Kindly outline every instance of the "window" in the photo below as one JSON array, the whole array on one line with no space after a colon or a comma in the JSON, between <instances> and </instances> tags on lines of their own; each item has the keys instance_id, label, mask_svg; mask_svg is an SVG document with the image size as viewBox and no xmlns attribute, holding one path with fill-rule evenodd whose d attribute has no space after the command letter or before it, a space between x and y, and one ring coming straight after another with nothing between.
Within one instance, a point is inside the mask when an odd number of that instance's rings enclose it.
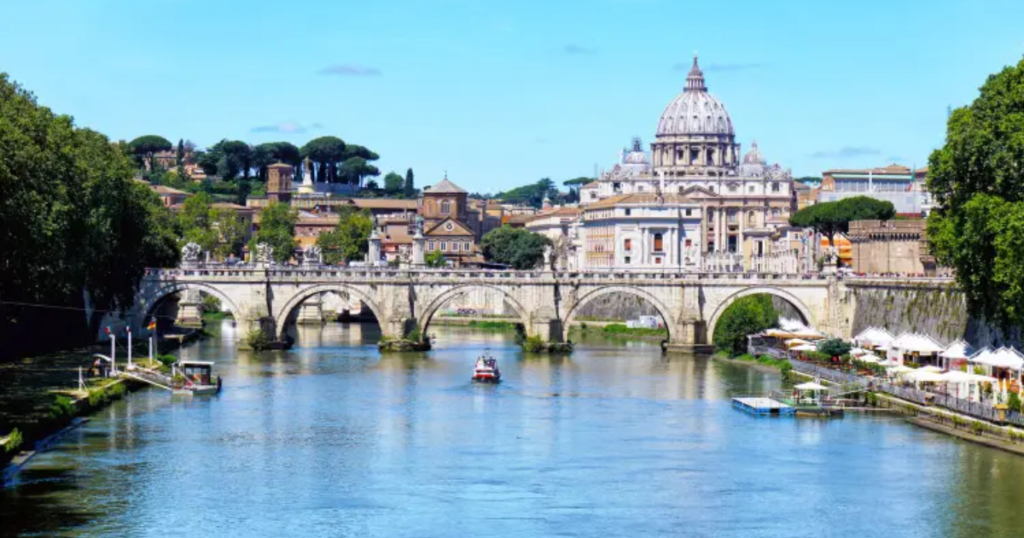
<instances>
[{"instance_id":1,"label":"window","mask_svg":"<svg viewBox=\"0 0 1024 538\"><path fill-rule=\"evenodd\" d=\"M447 242L441 242L440 245L440 250L443 252L447 251Z\"/></svg>"},{"instance_id":2,"label":"window","mask_svg":"<svg viewBox=\"0 0 1024 538\"><path fill-rule=\"evenodd\" d=\"M685 247L692 247L692 239L687 238L685 241Z\"/></svg>"},{"instance_id":3,"label":"window","mask_svg":"<svg viewBox=\"0 0 1024 538\"><path fill-rule=\"evenodd\" d=\"M467 252L468 252L472 251L470 242L464 242L463 245L463 250Z\"/></svg>"},{"instance_id":4,"label":"window","mask_svg":"<svg viewBox=\"0 0 1024 538\"><path fill-rule=\"evenodd\" d=\"M772 193L776 193L780 192L780 184L777 182L773 182L772 185Z\"/></svg>"},{"instance_id":5,"label":"window","mask_svg":"<svg viewBox=\"0 0 1024 538\"><path fill-rule=\"evenodd\" d=\"M427 244L427 250L430 251L434 251L436 247L436 245L434 241L429 241Z\"/></svg>"},{"instance_id":6,"label":"window","mask_svg":"<svg viewBox=\"0 0 1024 538\"><path fill-rule=\"evenodd\" d=\"M754 185L750 185L748 189L749 193L754 193L755 191L755 187Z\"/></svg>"},{"instance_id":7,"label":"window","mask_svg":"<svg viewBox=\"0 0 1024 538\"><path fill-rule=\"evenodd\" d=\"M690 209L686 209L685 212L685 216L689 217L692 216L692 210Z\"/></svg>"},{"instance_id":8,"label":"window","mask_svg":"<svg viewBox=\"0 0 1024 538\"><path fill-rule=\"evenodd\" d=\"M458 252L460 249L460 244L457 242L453 242L452 245L452 251L454 252Z\"/></svg>"},{"instance_id":9,"label":"window","mask_svg":"<svg viewBox=\"0 0 1024 538\"><path fill-rule=\"evenodd\" d=\"M598 193L595 191L591 191L590 194L590 199L592 200L596 200L598 196Z\"/></svg>"},{"instance_id":10,"label":"window","mask_svg":"<svg viewBox=\"0 0 1024 538\"><path fill-rule=\"evenodd\" d=\"M755 213L752 211L748 213L748 225L754 226L756 223L756 218Z\"/></svg>"},{"instance_id":11,"label":"window","mask_svg":"<svg viewBox=\"0 0 1024 538\"><path fill-rule=\"evenodd\" d=\"M644 187L643 185L639 185L638 187L637 185L637 192L644 192Z\"/></svg>"},{"instance_id":12,"label":"window","mask_svg":"<svg viewBox=\"0 0 1024 538\"><path fill-rule=\"evenodd\" d=\"M631 251L631 239L628 238L624 240L624 250L627 251Z\"/></svg>"},{"instance_id":13,"label":"window","mask_svg":"<svg viewBox=\"0 0 1024 538\"><path fill-rule=\"evenodd\" d=\"M631 214L631 210L630 208L626 208L625 210L625 214L626 216L630 216Z\"/></svg>"},{"instance_id":14,"label":"window","mask_svg":"<svg viewBox=\"0 0 1024 538\"><path fill-rule=\"evenodd\" d=\"M654 233L654 252L663 252L663 233Z\"/></svg>"},{"instance_id":15,"label":"window","mask_svg":"<svg viewBox=\"0 0 1024 538\"><path fill-rule=\"evenodd\" d=\"M662 258L658 257L656 258L655 259L655 264L656 264L660 265L662 262Z\"/></svg>"},{"instance_id":16,"label":"window","mask_svg":"<svg viewBox=\"0 0 1024 538\"><path fill-rule=\"evenodd\" d=\"M736 186L734 185L730 185L729 184L728 189L730 193L735 193L736 191Z\"/></svg>"},{"instance_id":17,"label":"window","mask_svg":"<svg viewBox=\"0 0 1024 538\"><path fill-rule=\"evenodd\" d=\"M624 263L626 264L630 264L631 262L631 257L627 256L624 259Z\"/></svg>"},{"instance_id":18,"label":"window","mask_svg":"<svg viewBox=\"0 0 1024 538\"><path fill-rule=\"evenodd\" d=\"M442 201L440 206L442 210L440 210L442 214L450 214L451 210L451 205L450 201L446 200L445 200L443 201Z\"/></svg>"}]
</instances>

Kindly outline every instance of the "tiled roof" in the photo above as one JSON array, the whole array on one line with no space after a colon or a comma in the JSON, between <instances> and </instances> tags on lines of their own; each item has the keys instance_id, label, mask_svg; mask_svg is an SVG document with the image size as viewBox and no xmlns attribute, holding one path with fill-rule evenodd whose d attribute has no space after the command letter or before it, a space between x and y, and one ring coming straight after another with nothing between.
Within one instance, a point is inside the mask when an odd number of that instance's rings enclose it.
<instances>
[{"instance_id":1,"label":"tiled roof","mask_svg":"<svg viewBox=\"0 0 1024 538\"><path fill-rule=\"evenodd\" d=\"M361 209L402 209L415 211L417 208L417 200L409 200L378 198L362 199L354 198L350 200L355 206Z\"/></svg>"},{"instance_id":2,"label":"tiled roof","mask_svg":"<svg viewBox=\"0 0 1024 538\"><path fill-rule=\"evenodd\" d=\"M424 192L431 194L442 193L465 193L467 192L450 181L446 178Z\"/></svg>"}]
</instances>

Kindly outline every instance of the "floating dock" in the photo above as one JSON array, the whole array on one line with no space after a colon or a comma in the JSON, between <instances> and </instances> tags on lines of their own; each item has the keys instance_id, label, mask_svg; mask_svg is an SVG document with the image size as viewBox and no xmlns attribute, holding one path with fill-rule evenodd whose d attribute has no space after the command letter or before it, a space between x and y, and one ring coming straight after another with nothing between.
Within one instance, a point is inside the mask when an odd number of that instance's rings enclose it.
<instances>
[{"instance_id":1,"label":"floating dock","mask_svg":"<svg viewBox=\"0 0 1024 538\"><path fill-rule=\"evenodd\" d=\"M758 416L793 416L796 409L791 406L769 398L761 397L739 397L732 399L733 407Z\"/></svg>"}]
</instances>

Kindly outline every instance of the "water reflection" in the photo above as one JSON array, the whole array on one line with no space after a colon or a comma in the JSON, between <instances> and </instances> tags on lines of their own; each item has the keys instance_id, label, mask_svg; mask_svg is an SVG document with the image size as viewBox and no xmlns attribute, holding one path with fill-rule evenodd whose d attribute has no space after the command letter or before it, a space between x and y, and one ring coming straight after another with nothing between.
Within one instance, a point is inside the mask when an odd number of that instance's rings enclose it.
<instances>
[{"instance_id":1,"label":"water reflection","mask_svg":"<svg viewBox=\"0 0 1024 538\"><path fill-rule=\"evenodd\" d=\"M730 409L732 395L763 392L778 386L778 376L693 356L663 356L655 343L583 339L572 357L522 355L508 334L437 327L437 347L426 354L378 354L375 345L380 333L374 324L332 324L290 328L298 345L290 352L235 352L228 330L184 352L216 362L227 388L218 398L175 399L157 391L144 391L100 413L55 449L39 456L22 476L20 487L0 494L4 535L53 534L365 536L369 535L462 536L485 530L501 536L594 535L794 536L809 528L829 535L921 536L1011 536L1024 522L1016 507L1016 490L1024 478L1024 459L957 442L889 418L851 417L836 421L755 419ZM475 358L486 351L499 359L505 381L496 386L474 384L468 379Z\"/></svg>"}]
</instances>

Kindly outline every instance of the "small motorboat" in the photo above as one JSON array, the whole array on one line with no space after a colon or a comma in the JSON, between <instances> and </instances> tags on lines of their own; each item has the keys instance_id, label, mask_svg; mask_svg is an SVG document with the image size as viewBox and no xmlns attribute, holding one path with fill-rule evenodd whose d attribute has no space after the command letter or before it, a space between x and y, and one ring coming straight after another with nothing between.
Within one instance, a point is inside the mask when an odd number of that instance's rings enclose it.
<instances>
[{"instance_id":1,"label":"small motorboat","mask_svg":"<svg viewBox=\"0 0 1024 538\"><path fill-rule=\"evenodd\" d=\"M175 366L174 375L175 383L174 394L210 395L218 394L223 386L219 375L214 381L212 372L213 362L181 360Z\"/></svg>"},{"instance_id":2,"label":"small motorboat","mask_svg":"<svg viewBox=\"0 0 1024 538\"><path fill-rule=\"evenodd\" d=\"M494 357L484 357L480 356L476 362L472 379L474 382L487 383L500 383L501 374Z\"/></svg>"}]
</instances>

